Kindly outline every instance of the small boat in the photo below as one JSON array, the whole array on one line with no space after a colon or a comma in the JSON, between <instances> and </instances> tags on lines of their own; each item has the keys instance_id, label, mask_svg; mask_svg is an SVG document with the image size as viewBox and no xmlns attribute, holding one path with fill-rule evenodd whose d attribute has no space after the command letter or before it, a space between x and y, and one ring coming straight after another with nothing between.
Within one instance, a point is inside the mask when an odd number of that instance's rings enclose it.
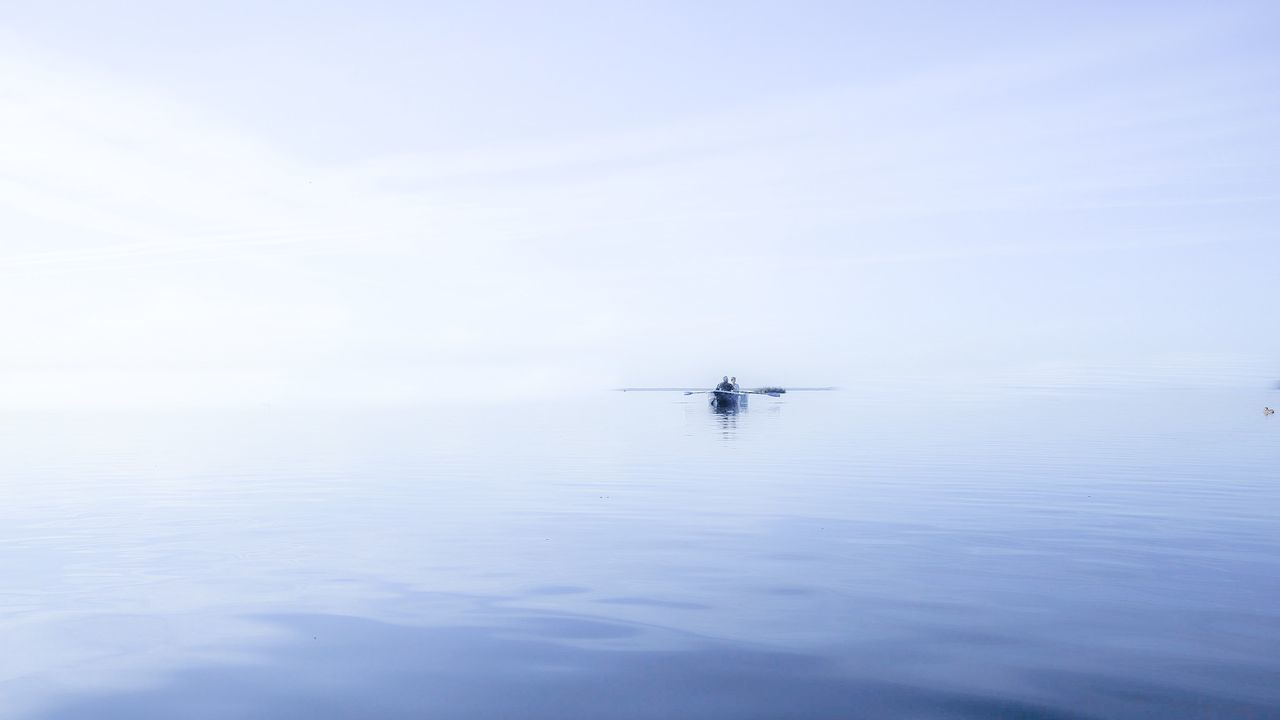
<instances>
[{"instance_id":1,"label":"small boat","mask_svg":"<svg viewBox=\"0 0 1280 720\"><path fill-rule=\"evenodd\" d=\"M710 392L711 397L710 401L713 406L726 409L746 407L749 393L738 391L730 391L714 390Z\"/></svg>"}]
</instances>

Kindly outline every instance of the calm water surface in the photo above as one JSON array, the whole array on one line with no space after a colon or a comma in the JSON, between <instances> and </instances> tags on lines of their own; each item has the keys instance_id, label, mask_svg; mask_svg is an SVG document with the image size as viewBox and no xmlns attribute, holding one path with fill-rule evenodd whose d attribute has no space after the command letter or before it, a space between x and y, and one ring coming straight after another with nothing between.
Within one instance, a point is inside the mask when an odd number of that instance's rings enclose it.
<instances>
[{"instance_id":1,"label":"calm water surface","mask_svg":"<svg viewBox=\"0 0 1280 720\"><path fill-rule=\"evenodd\" d=\"M178 718L1280 718L1280 417L1261 414L1280 392L1113 389L1086 392L859 390L758 399L742 414L717 415L700 398L658 393L613 393L561 403L449 405L412 410L0 415L0 717L56 720Z\"/></svg>"}]
</instances>

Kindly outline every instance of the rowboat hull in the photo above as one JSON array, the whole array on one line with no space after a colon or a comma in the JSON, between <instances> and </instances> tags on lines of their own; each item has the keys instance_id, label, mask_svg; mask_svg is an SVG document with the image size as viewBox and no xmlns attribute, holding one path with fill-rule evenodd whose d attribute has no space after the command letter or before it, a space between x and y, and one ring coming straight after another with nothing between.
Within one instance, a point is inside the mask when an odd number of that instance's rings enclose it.
<instances>
[{"instance_id":1,"label":"rowboat hull","mask_svg":"<svg viewBox=\"0 0 1280 720\"><path fill-rule=\"evenodd\" d=\"M748 395L746 393L725 391L712 391L710 401L713 406L724 409L730 409L746 407Z\"/></svg>"}]
</instances>

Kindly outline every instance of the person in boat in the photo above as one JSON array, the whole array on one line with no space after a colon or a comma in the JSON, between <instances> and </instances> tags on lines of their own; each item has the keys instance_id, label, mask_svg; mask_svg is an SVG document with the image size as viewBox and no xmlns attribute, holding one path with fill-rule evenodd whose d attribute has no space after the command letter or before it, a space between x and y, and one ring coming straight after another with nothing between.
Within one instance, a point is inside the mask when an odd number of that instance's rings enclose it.
<instances>
[{"instance_id":1,"label":"person in boat","mask_svg":"<svg viewBox=\"0 0 1280 720\"><path fill-rule=\"evenodd\" d=\"M740 389L735 376L728 379L730 383L733 391L739 391Z\"/></svg>"},{"instance_id":2,"label":"person in boat","mask_svg":"<svg viewBox=\"0 0 1280 720\"><path fill-rule=\"evenodd\" d=\"M722 381L716 386L715 390L720 391L731 391L735 389L734 385L730 381L729 376L723 376Z\"/></svg>"}]
</instances>

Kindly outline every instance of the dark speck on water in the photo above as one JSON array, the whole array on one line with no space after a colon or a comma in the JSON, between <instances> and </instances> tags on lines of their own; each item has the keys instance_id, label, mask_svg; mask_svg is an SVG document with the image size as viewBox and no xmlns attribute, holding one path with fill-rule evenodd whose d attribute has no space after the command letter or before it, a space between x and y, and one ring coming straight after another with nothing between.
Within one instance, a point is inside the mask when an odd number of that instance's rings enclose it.
<instances>
[{"instance_id":1,"label":"dark speck on water","mask_svg":"<svg viewBox=\"0 0 1280 720\"><path fill-rule=\"evenodd\" d=\"M716 413L702 396L615 392L571 402L328 413L289 411L2 415L4 504L0 505L0 717L22 720L137 720L183 718L1021 718L1280 718L1280 482L1280 426L1256 417L1257 395L1221 390L1171 393L1125 389L947 393L852 388L757 399L733 414Z\"/></svg>"}]
</instances>

